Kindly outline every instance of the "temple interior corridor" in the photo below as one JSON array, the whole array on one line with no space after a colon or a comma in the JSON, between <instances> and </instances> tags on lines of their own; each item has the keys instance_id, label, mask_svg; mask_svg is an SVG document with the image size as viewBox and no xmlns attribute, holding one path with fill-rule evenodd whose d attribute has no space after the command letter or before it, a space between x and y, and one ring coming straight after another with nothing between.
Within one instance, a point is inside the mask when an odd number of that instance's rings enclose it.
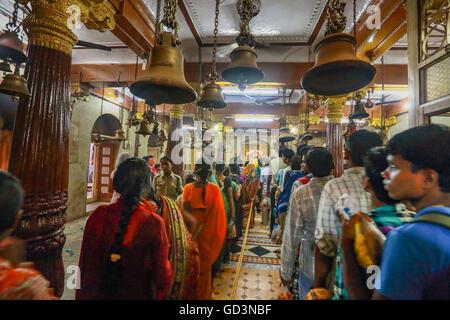
<instances>
[{"instance_id":1,"label":"temple interior corridor","mask_svg":"<svg viewBox=\"0 0 450 320\"><path fill-rule=\"evenodd\" d=\"M450 299L450 0L0 0L0 300L60 300L75 302L82 300L134 300L211 301L217 305L233 299L237 304L281 300L403 300Z\"/></svg>"}]
</instances>

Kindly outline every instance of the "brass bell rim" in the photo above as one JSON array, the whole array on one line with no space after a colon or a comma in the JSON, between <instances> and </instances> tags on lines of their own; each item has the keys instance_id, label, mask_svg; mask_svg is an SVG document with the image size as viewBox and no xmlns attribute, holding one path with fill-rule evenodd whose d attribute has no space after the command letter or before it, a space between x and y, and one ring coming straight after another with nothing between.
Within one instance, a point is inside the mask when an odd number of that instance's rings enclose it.
<instances>
[{"instance_id":1,"label":"brass bell rim","mask_svg":"<svg viewBox=\"0 0 450 320\"><path fill-rule=\"evenodd\" d=\"M28 89L27 83L25 78L19 75L13 74L7 74L4 78L2 83L0 85L0 93L4 93L4 94L22 97L29 97L30 93ZM17 81L21 83L21 91L12 91L5 88L5 83L9 82L7 81Z\"/></svg>"},{"instance_id":2,"label":"brass bell rim","mask_svg":"<svg viewBox=\"0 0 450 320\"><path fill-rule=\"evenodd\" d=\"M364 113L363 113L356 115L352 115L354 114L349 115L349 119L354 120L362 120L368 118L370 115L366 112Z\"/></svg>"},{"instance_id":3,"label":"brass bell rim","mask_svg":"<svg viewBox=\"0 0 450 320\"><path fill-rule=\"evenodd\" d=\"M146 100L151 101L156 105L164 103L177 104L183 104L192 102L197 99L197 94L194 89L188 90L183 86L176 86L169 81L163 81L160 83L155 83L161 79L150 78L139 80L131 84L129 88L132 93L138 97ZM154 92L161 91L166 91L170 89L170 94L166 94L156 95L156 98ZM153 94L141 94L146 91L149 92L154 91ZM147 85L151 82L151 86ZM166 101L170 98L170 102Z\"/></svg>"},{"instance_id":4,"label":"brass bell rim","mask_svg":"<svg viewBox=\"0 0 450 320\"><path fill-rule=\"evenodd\" d=\"M301 80L301 84L304 90L312 94L324 96L342 96L358 90L370 84L373 80L376 74L376 68L371 63L358 59L356 60L343 60L331 62L314 67L304 74ZM356 79L359 81L350 86L344 91L336 91L336 87L331 84L334 83L349 83L349 79L347 77L349 73L348 71L343 71L342 68L355 69L363 77ZM326 86L328 90L322 90L312 84L316 85L320 83L320 79L324 79L324 74L329 77L330 75L330 70L340 69L337 77L328 81L333 82Z\"/></svg>"},{"instance_id":5,"label":"brass bell rim","mask_svg":"<svg viewBox=\"0 0 450 320\"><path fill-rule=\"evenodd\" d=\"M12 60L12 62L19 64L27 62L28 58L23 51L23 44L18 37L16 33L11 31L8 31L0 35L0 59L5 60L8 58ZM13 46L6 46L5 42L12 41Z\"/></svg>"},{"instance_id":6,"label":"brass bell rim","mask_svg":"<svg viewBox=\"0 0 450 320\"><path fill-rule=\"evenodd\" d=\"M281 137L279 138L279 142L290 142L295 140L296 138L293 136L284 136L286 137Z\"/></svg>"},{"instance_id":7,"label":"brass bell rim","mask_svg":"<svg viewBox=\"0 0 450 320\"><path fill-rule=\"evenodd\" d=\"M232 67L225 69L222 73L222 78L232 83L236 83L240 80L237 76L233 76L233 74L246 74L248 75L246 84L252 84L257 83L264 79L264 74L260 69L246 66L232 66Z\"/></svg>"}]
</instances>

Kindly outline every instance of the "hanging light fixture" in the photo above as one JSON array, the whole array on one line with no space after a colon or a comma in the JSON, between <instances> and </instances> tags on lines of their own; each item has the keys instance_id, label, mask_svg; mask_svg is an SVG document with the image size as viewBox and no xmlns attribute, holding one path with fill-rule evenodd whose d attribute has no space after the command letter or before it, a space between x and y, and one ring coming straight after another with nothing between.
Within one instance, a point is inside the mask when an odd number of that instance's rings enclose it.
<instances>
[{"instance_id":1,"label":"hanging light fixture","mask_svg":"<svg viewBox=\"0 0 450 320\"><path fill-rule=\"evenodd\" d=\"M222 77L227 81L238 85L238 86L241 91L245 90L247 85L259 82L264 78L264 74L258 67L256 62L257 56L256 51L253 49L255 45L255 41L250 32L249 24L252 18L259 14L259 9L260 5L259 0L238 0L237 7L241 20L240 29L240 33L236 40L239 46L230 53L231 62L227 68L222 73Z\"/></svg>"},{"instance_id":2,"label":"hanging light fixture","mask_svg":"<svg viewBox=\"0 0 450 320\"><path fill-rule=\"evenodd\" d=\"M354 36L342 32L346 25L346 18L344 14L345 3L343 3L339 0L332 0L328 2L327 13L328 18L326 36L316 45L314 50L316 57L315 65L302 78L301 83L304 89L309 93L326 96L335 96L347 94L360 89L368 85L374 79L376 72L376 68L370 63L359 59L356 55L356 1L354 0L353 4Z\"/></svg>"},{"instance_id":3,"label":"hanging light fixture","mask_svg":"<svg viewBox=\"0 0 450 320\"><path fill-rule=\"evenodd\" d=\"M224 99L221 87L215 81L220 77L216 70L216 60L217 40L218 26L219 8L220 0L216 0L215 15L214 38L214 42L212 64L212 68L208 76L210 83L205 86L201 91L200 99L197 103L200 107L213 109L226 108L227 104Z\"/></svg>"},{"instance_id":4,"label":"hanging light fixture","mask_svg":"<svg viewBox=\"0 0 450 320\"><path fill-rule=\"evenodd\" d=\"M29 96L30 94L28 90L26 79L20 75L20 65L28 60L24 50L23 43L19 40L18 33L21 27L21 24L17 25L18 13L20 4L19 0L16 0L14 4L14 10L10 21L6 26L4 33L0 37L0 59L4 61L0 65L0 70L6 72L11 72L11 64L15 64L14 74L9 74L5 75L4 79L0 86L0 92L13 96L13 99ZM25 10L22 4L21 9Z\"/></svg>"},{"instance_id":5,"label":"hanging light fixture","mask_svg":"<svg viewBox=\"0 0 450 320\"><path fill-rule=\"evenodd\" d=\"M181 51L177 47L180 43L178 38L179 30L179 25L175 18L177 6L177 0L165 0L164 17L156 26L155 32L156 46L152 49L150 62L148 70L145 75L130 85L130 89L132 93L141 98L145 99L155 105L163 103L176 104L182 104L194 101L197 97L195 90L189 85L185 79L184 72L184 59ZM175 32L162 32L163 25ZM161 4L158 0L158 6Z\"/></svg>"}]
</instances>

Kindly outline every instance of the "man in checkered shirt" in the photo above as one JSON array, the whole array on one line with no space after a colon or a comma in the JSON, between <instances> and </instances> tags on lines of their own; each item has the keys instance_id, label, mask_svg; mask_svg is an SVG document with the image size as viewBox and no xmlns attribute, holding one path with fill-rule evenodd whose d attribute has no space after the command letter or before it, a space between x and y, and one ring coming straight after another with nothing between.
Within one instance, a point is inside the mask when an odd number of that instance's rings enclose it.
<instances>
[{"instance_id":1,"label":"man in checkered shirt","mask_svg":"<svg viewBox=\"0 0 450 320\"><path fill-rule=\"evenodd\" d=\"M346 146L346 159L350 168L346 170L341 177L333 179L326 184L322 192L318 210L318 218L315 233L315 271L313 288L324 288L329 287L334 295L334 299L346 299L347 295L344 288L341 273L342 258L339 245L338 247L341 228L341 214L344 201L349 208L351 213L364 212L369 212L371 207L370 196L365 192L364 187L365 171L363 165L363 159L366 153L372 148L382 145L382 139L378 134L364 130L359 130L352 135L348 140ZM329 274L334 268L335 273L331 274L333 281L333 286L327 286L327 278Z\"/></svg>"}]
</instances>

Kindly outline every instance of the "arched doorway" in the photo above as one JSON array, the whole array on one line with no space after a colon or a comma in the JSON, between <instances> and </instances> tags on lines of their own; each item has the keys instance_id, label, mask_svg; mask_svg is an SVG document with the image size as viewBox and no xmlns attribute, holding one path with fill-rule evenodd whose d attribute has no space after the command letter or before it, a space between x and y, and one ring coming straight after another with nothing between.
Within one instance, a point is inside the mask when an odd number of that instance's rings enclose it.
<instances>
[{"instance_id":1,"label":"arched doorway","mask_svg":"<svg viewBox=\"0 0 450 320\"><path fill-rule=\"evenodd\" d=\"M108 114L103 114L94 123L91 135L90 151L87 186L87 193L86 195L88 203L100 201L109 201L112 196L112 187L111 174L114 169L114 165L118 150L120 145L119 141L114 139L115 133L117 129L121 128L121 123L115 116Z\"/></svg>"}]
</instances>

